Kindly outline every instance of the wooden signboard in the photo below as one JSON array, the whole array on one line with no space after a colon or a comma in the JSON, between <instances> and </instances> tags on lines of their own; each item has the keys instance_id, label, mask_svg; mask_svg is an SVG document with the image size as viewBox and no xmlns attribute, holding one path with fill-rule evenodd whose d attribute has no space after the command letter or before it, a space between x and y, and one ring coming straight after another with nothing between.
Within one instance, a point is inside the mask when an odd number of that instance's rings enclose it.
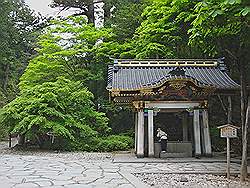
<instances>
[{"instance_id":1,"label":"wooden signboard","mask_svg":"<svg viewBox=\"0 0 250 188\"><path fill-rule=\"evenodd\" d=\"M237 136L237 129L238 129L240 128L230 124L225 124L227 125L223 125L218 127L216 127L220 129L221 137L226 138L227 140L227 165L226 170L227 174L227 178L230 179L230 138L236 138Z\"/></svg>"},{"instance_id":2,"label":"wooden signboard","mask_svg":"<svg viewBox=\"0 0 250 188\"><path fill-rule=\"evenodd\" d=\"M236 138L237 136L237 128L231 127L232 126L229 126L221 128L221 132L219 133L221 133L221 137L223 137Z\"/></svg>"}]
</instances>

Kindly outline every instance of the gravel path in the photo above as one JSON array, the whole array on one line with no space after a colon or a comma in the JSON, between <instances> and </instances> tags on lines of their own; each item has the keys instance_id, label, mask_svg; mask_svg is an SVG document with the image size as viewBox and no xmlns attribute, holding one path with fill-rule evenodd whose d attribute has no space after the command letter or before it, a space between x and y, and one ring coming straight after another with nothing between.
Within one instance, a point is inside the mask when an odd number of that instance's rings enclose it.
<instances>
[{"instance_id":1,"label":"gravel path","mask_svg":"<svg viewBox=\"0 0 250 188\"><path fill-rule=\"evenodd\" d=\"M145 183L155 188L171 187L172 188L187 188L185 187L194 188L205 188L209 187L214 188L248 188L250 187L250 183L248 182L241 184L239 178L237 177L233 177L232 176L230 180L227 180L225 176L221 176L209 174L171 174L151 173L136 173L135 176Z\"/></svg>"}]
</instances>

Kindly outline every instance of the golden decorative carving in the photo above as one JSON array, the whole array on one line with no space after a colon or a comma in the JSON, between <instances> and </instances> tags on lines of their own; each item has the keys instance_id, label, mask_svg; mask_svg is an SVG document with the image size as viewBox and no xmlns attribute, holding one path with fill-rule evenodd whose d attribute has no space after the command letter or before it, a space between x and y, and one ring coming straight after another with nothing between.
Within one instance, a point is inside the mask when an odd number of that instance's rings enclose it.
<instances>
[{"instance_id":1,"label":"golden decorative carving","mask_svg":"<svg viewBox=\"0 0 250 188\"><path fill-rule=\"evenodd\" d=\"M152 89L145 88L145 89L140 90L140 93L143 95L154 95L155 94Z\"/></svg>"},{"instance_id":2,"label":"golden decorative carving","mask_svg":"<svg viewBox=\"0 0 250 188\"><path fill-rule=\"evenodd\" d=\"M201 108L203 108L207 109L208 107L208 102L209 101L205 100L204 101L200 103Z\"/></svg>"},{"instance_id":3,"label":"golden decorative carving","mask_svg":"<svg viewBox=\"0 0 250 188\"><path fill-rule=\"evenodd\" d=\"M117 59L116 61L119 66L132 67L134 66L147 67L151 66L156 67L160 66L160 67L164 66L173 67L187 67L185 66L192 67L214 67L218 66L218 60L216 59L160 59L142 60L123 59Z\"/></svg>"},{"instance_id":4,"label":"golden decorative carving","mask_svg":"<svg viewBox=\"0 0 250 188\"><path fill-rule=\"evenodd\" d=\"M145 105L144 101L133 101L133 106L137 109L142 109L146 106Z\"/></svg>"},{"instance_id":5,"label":"golden decorative carving","mask_svg":"<svg viewBox=\"0 0 250 188\"><path fill-rule=\"evenodd\" d=\"M158 101L159 100L163 100L163 97L181 99L190 100L193 98L202 98L207 97L207 96L212 94L216 89L216 87L210 86L200 86L197 81L191 78L173 78L168 80L159 84L158 83L158 87L154 86L155 87L145 88L145 87L134 90L128 90L130 89L124 90L114 89L110 91L110 96L114 98L115 97L121 97L123 98L130 97L132 98L128 101L124 100L123 102L128 102L133 100L137 101L133 102L133 106L137 109L143 108L144 105L142 101L139 101L145 99L151 96L157 96ZM113 102L122 102L119 100L115 101Z\"/></svg>"},{"instance_id":6,"label":"golden decorative carving","mask_svg":"<svg viewBox=\"0 0 250 188\"><path fill-rule=\"evenodd\" d=\"M196 91L195 87L191 86L190 85L190 89L193 91Z\"/></svg>"},{"instance_id":7,"label":"golden decorative carving","mask_svg":"<svg viewBox=\"0 0 250 188\"><path fill-rule=\"evenodd\" d=\"M114 92L121 91L136 91L147 90L151 89L152 90L160 87L164 87L164 86L167 82L171 83L169 82L178 82L176 81L185 82L190 82L194 84L195 86L199 87L198 83L196 82L198 81L192 78L166 78L164 82L160 82L154 85L149 87L149 88L142 87L138 88L126 89L112 89L108 91Z\"/></svg>"},{"instance_id":8,"label":"golden decorative carving","mask_svg":"<svg viewBox=\"0 0 250 188\"><path fill-rule=\"evenodd\" d=\"M159 91L159 94L163 93L164 89L165 91L166 86L161 87L158 91Z\"/></svg>"},{"instance_id":9,"label":"golden decorative carving","mask_svg":"<svg viewBox=\"0 0 250 188\"><path fill-rule=\"evenodd\" d=\"M194 96L198 97L203 96L207 96L212 94L216 89L216 87L210 86L206 87L205 87L201 89L201 91L194 93Z\"/></svg>"},{"instance_id":10,"label":"golden decorative carving","mask_svg":"<svg viewBox=\"0 0 250 188\"><path fill-rule=\"evenodd\" d=\"M112 91L111 95L112 97L119 96L120 95L120 91Z\"/></svg>"},{"instance_id":11,"label":"golden decorative carving","mask_svg":"<svg viewBox=\"0 0 250 188\"><path fill-rule=\"evenodd\" d=\"M169 83L170 87L176 90L180 90L185 87L186 87L187 83L186 81L178 80L172 80L174 81L169 81Z\"/></svg>"}]
</instances>

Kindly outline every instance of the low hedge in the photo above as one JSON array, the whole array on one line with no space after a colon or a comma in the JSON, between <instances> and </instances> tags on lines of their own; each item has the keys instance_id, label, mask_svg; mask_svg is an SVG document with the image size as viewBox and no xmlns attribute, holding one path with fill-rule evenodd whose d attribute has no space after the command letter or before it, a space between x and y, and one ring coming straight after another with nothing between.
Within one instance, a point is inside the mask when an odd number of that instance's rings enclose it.
<instances>
[{"instance_id":1,"label":"low hedge","mask_svg":"<svg viewBox=\"0 0 250 188\"><path fill-rule=\"evenodd\" d=\"M104 138L100 139L100 141L96 146L95 150L98 151L118 151L131 149L133 147L134 143L132 138L128 136L114 135L110 136L106 137L108 138Z\"/></svg>"}]
</instances>

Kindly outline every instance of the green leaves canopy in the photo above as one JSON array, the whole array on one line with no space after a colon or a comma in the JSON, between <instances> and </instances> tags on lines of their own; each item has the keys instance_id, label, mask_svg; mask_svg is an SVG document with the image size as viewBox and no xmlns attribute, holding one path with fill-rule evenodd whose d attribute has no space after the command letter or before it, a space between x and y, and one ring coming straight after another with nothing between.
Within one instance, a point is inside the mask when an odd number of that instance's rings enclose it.
<instances>
[{"instance_id":1,"label":"green leaves canopy","mask_svg":"<svg viewBox=\"0 0 250 188\"><path fill-rule=\"evenodd\" d=\"M244 0L208 0L197 3L194 10L194 14L195 18L192 22L189 32L191 34L189 42L192 45L201 47L205 53L210 54L210 56L214 56L218 54L218 53L222 53L232 58L243 56L247 55L247 49L249 46L249 36L250 32L249 25L249 3Z\"/></svg>"},{"instance_id":2,"label":"green leaves canopy","mask_svg":"<svg viewBox=\"0 0 250 188\"><path fill-rule=\"evenodd\" d=\"M55 135L73 139L77 132L85 131L92 136L97 135L98 132L105 135L108 131L107 122L107 118L105 118L104 114L95 112L92 106L92 101L93 95L85 88L84 88L80 82L74 82L59 76L55 82L46 82L40 85L35 86L22 92L22 95L4 107L2 124L3 123L10 126L13 133L29 134L42 135L48 132L51 132Z\"/></svg>"},{"instance_id":3,"label":"green leaves canopy","mask_svg":"<svg viewBox=\"0 0 250 188\"><path fill-rule=\"evenodd\" d=\"M197 1L183 0L167 0L165 1L153 1L152 5L147 6L144 10L142 14L143 21L141 25L137 29L135 33L133 42L134 50L135 57L140 59L147 58L188 58L196 55L198 50L194 47L192 48L187 45L189 37L186 31L189 29L190 21L187 19L192 17L192 11L194 6Z\"/></svg>"},{"instance_id":4,"label":"green leaves canopy","mask_svg":"<svg viewBox=\"0 0 250 188\"><path fill-rule=\"evenodd\" d=\"M85 58L91 55L91 49L95 47L97 39L101 38L105 32L97 32L93 26L87 24L84 17L71 17L65 20L56 20L52 21L53 25L45 30L43 35L40 36L39 41L40 48L37 49L38 53L30 62L25 72L21 78L20 87L20 96L3 108L1 116L1 122L10 127L10 132L34 136L39 140L47 133L50 132L59 137L63 137L72 140L76 137L88 137L103 136L109 133L110 129L107 125L108 120L103 113L95 111L93 101L93 94L87 88L87 81L92 79L97 76L98 72L92 73L93 65Z\"/></svg>"}]
</instances>

